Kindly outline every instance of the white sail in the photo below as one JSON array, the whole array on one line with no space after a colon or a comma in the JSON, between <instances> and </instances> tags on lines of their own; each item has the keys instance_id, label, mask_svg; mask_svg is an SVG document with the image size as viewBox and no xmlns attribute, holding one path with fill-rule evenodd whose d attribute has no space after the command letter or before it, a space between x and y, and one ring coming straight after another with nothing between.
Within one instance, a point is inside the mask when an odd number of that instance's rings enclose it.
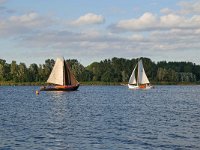
<instances>
[{"instance_id":1,"label":"white sail","mask_svg":"<svg viewBox=\"0 0 200 150\"><path fill-rule=\"evenodd\" d=\"M129 79L129 84L136 84L135 71L135 70L137 66L138 65L136 65Z\"/></svg>"},{"instance_id":2,"label":"white sail","mask_svg":"<svg viewBox=\"0 0 200 150\"><path fill-rule=\"evenodd\" d=\"M141 84L148 84L149 82L149 81L146 75L145 71L143 67L142 61L141 59L138 63L138 83Z\"/></svg>"},{"instance_id":3,"label":"white sail","mask_svg":"<svg viewBox=\"0 0 200 150\"><path fill-rule=\"evenodd\" d=\"M64 75L64 59L62 58L57 58L57 59L54 66L52 71L47 81L49 83L57 84L60 85L64 85L64 79L63 81Z\"/></svg>"}]
</instances>

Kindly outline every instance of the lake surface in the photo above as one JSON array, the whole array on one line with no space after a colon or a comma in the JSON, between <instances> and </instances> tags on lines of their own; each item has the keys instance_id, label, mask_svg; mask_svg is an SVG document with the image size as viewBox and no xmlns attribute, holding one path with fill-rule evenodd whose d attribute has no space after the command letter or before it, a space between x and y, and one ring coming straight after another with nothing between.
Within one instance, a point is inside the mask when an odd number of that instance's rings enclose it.
<instances>
[{"instance_id":1,"label":"lake surface","mask_svg":"<svg viewBox=\"0 0 200 150\"><path fill-rule=\"evenodd\" d=\"M34 93L40 87L30 86L18 86L14 87L8 86L0 86L0 149L4 150L20 149L18 150L37 149L50 149L55 150L59 149L82 150L97 150L101 149L112 150L155 149L178 149L200 149L200 86L158 86L154 89L146 90L129 90L124 86L80 86L79 91L69 92L40 92L39 96Z\"/></svg>"}]
</instances>

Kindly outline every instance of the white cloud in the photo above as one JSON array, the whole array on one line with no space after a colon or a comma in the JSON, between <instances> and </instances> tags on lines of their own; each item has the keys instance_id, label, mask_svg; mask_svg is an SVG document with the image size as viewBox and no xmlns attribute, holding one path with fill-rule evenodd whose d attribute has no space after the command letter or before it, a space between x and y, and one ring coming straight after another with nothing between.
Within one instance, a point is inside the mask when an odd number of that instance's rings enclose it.
<instances>
[{"instance_id":1,"label":"white cloud","mask_svg":"<svg viewBox=\"0 0 200 150\"><path fill-rule=\"evenodd\" d=\"M55 21L47 17L41 16L38 14L34 12L29 12L31 13L24 14L20 16L11 16L7 18L0 20L0 38L3 37L8 36L12 36L28 34L37 30L41 30L42 29L44 30L53 25L54 22Z\"/></svg>"},{"instance_id":2,"label":"white cloud","mask_svg":"<svg viewBox=\"0 0 200 150\"><path fill-rule=\"evenodd\" d=\"M78 19L71 22L72 25L80 26L83 25L96 24L100 24L104 23L105 19L102 15L98 15L91 13L87 13L89 14L85 14L85 15L78 18Z\"/></svg>"},{"instance_id":3,"label":"white cloud","mask_svg":"<svg viewBox=\"0 0 200 150\"><path fill-rule=\"evenodd\" d=\"M12 16L7 20L11 23L17 25L24 26L30 28L35 27L39 27L48 25L50 23L50 19L47 19L47 17L43 17L38 14L34 12L30 12L32 13L25 14L21 16Z\"/></svg>"},{"instance_id":4,"label":"white cloud","mask_svg":"<svg viewBox=\"0 0 200 150\"><path fill-rule=\"evenodd\" d=\"M182 1L178 3L178 5L180 8L176 10L173 10L169 8L165 8L161 9L161 13L166 14L170 14L185 15L199 15L200 13L200 1L196 0L194 0L189 2L187 1Z\"/></svg>"},{"instance_id":5,"label":"white cloud","mask_svg":"<svg viewBox=\"0 0 200 150\"><path fill-rule=\"evenodd\" d=\"M157 17L157 16L150 13L145 13L145 14L138 18L139 19L122 20L110 27L111 30L116 31L147 31L162 30L181 29L192 29L194 28L199 29L200 27L200 15L195 15L189 18L183 17L179 15L173 14L168 14L163 16Z\"/></svg>"},{"instance_id":6,"label":"white cloud","mask_svg":"<svg viewBox=\"0 0 200 150\"><path fill-rule=\"evenodd\" d=\"M144 36L140 34L132 34L134 35L130 36L129 40L130 38L130 40L142 42L144 40Z\"/></svg>"},{"instance_id":7,"label":"white cloud","mask_svg":"<svg viewBox=\"0 0 200 150\"><path fill-rule=\"evenodd\" d=\"M164 28L162 29L169 28L178 28L182 26L185 26L187 24L188 20L185 18L177 15L171 14L167 14L169 15L162 16L160 17L157 25L159 28Z\"/></svg>"},{"instance_id":8,"label":"white cloud","mask_svg":"<svg viewBox=\"0 0 200 150\"><path fill-rule=\"evenodd\" d=\"M200 14L200 2L196 0L195 2L193 1L194 2L183 1L179 3L179 5L181 8L180 13L183 14Z\"/></svg>"},{"instance_id":9,"label":"white cloud","mask_svg":"<svg viewBox=\"0 0 200 150\"><path fill-rule=\"evenodd\" d=\"M141 16L141 17L137 19L123 20L119 21L115 26L115 28L118 28L124 30L148 30L152 28L155 24L157 24L156 16L152 15L154 14L149 13L145 13L145 14Z\"/></svg>"},{"instance_id":10,"label":"white cloud","mask_svg":"<svg viewBox=\"0 0 200 150\"><path fill-rule=\"evenodd\" d=\"M174 13L174 11L168 8L164 8L160 10L162 12L160 13L166 14L170 14Z\"/></svg>"}]
</instances>

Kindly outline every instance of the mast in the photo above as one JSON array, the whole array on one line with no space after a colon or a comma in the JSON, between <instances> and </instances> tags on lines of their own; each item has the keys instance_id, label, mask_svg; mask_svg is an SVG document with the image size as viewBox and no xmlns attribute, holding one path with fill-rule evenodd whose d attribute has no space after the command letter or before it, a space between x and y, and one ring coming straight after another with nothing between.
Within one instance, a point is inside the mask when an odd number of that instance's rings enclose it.
<instances>
[{"instance_id":1,"label":"mast","mask_svg":"<svg viewBox=\"0 0 200 150\"><path fill-rule=\"evenodd\" d=\"M139 67L140 63L139 65L139 58L138 61L138 66L137 79L137 87L139 84L139 71L140 65Z\"/></svg>"},{"instance_id":2,"label":"mast","mask_svg":"<svg viewBox=\"0 0 200 150\"><path fill-rule=\"evenodd\" d=\"M66 85L66 81L65 76L66 72L65 67L65 60L63 58L63 85Z\"/></svg>"}]
</instances>

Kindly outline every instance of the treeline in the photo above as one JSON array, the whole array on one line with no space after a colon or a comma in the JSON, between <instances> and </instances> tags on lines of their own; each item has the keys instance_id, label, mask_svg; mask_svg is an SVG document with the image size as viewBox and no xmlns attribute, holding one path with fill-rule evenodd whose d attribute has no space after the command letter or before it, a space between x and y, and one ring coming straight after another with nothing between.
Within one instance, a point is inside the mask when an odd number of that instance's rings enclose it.
<instances>
[{"instance_id":1,"label":"treeline","mask_svg":"<svg viewBox=\"0 0 200 150\"><path fill-rule=\"evenodd\" d=\"M132 60L121 58L117 58L115 57L111 59L106 59L102 61L98 62L94 62L86 67L79 63L76 59L72 59L66 60L71 67L71 69L79 82L128 82L130 76L134 67L138 61L138 59L130 59ZM200 65L197 65L191 62L169 62L163 61L156 63L151 60L152 59L146 58L142 58L144 67L147 75L150 81L151 82L155 82L159 83L164 82L168 83L189 82L196 83L200 81ZM38 65L34 63L27 67L25 63L17 63L15 60L10 63L6 63L6 60L0 59L0 81L3 82L10 81L18 83L23 82L45 82L49 76L54 65L55 61L52 59L47 59L44 64L40 64Z\"/></svg>"}]
</instances>

